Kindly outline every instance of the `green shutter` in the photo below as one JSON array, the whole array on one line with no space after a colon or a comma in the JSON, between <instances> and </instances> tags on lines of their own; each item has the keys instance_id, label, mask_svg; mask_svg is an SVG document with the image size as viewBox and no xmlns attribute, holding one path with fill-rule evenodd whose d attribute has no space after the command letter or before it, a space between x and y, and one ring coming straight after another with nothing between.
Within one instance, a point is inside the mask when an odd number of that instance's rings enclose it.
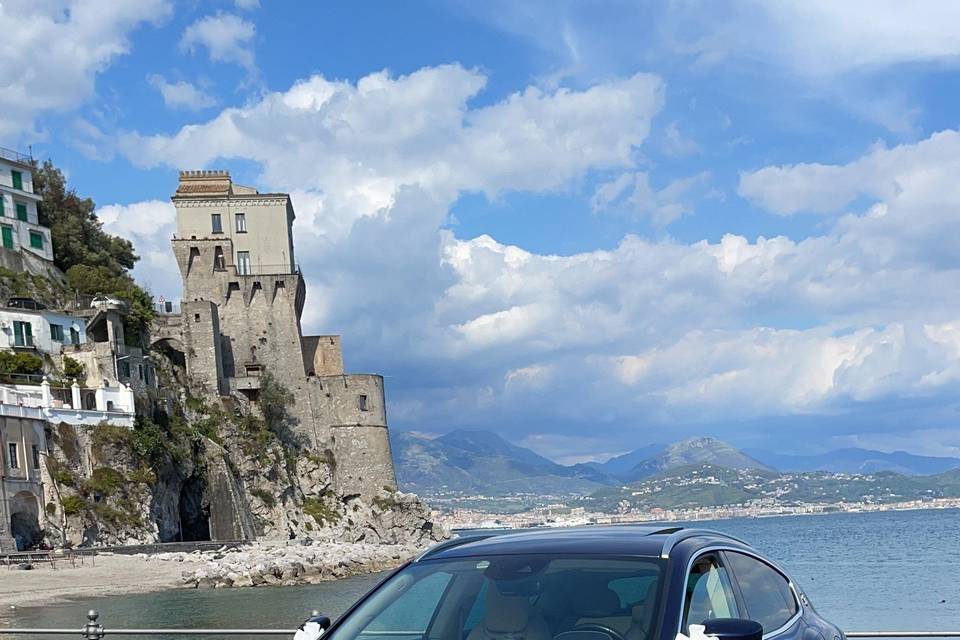
<instances>
[{"instance_id":1,"label":"green shutter","mask_svg":"<svg viewBox=\"0 0 960 640\"><path fill-rule=\"evenodd\" d=\"M4 225L1 229L2 229L2 246L7 249L14 249L13 232L12 227Z\"/></svg>"},{"instance_id":2,"label":"green shutter","mask_svg":"<svg viewBox=\"0 0 960 640\"><path fill-rule=\"evenodd\" d=\"M0 217L5 217L5 198L1 192L0 195Z\"/></svg>"},{"instance_id":3,"label":"green shutter","mask_svg":"<svg viewBox=\"0 0 960 640\"><path fill-rule=\"evenodd\" d=\"M22 221L27 221L28 219L27 207L26 204L20 203L16 203L16 210L17 218Z\"/></svg>"},{"instance_id":4,"label":"green shutter","mask_svg":"<svg viewBox=\"0 0 960 640\"><path fill-rule=\"evenodd\" d=\"M33 248L42 250L44 246L44 238L42 234L34 231L29 231L30 242L30 246Z\"/></svg>"},{"instance_id":5,"label":"green shutter","mask_svg":"<svg viewBox=\"0 0 960 640\"><path fill-rule=\"evenodd\" d=\"M23 189L22 177L22 173L18 171L12 171L12 183L14 188L22 191Z\"/></svg>"},{"instance_id":6,"label":"green shutter","mask_svg":"<svg viewBox=\"0 0 960 640\"><path fill-rule=\"evenodd\" d=\"M26 346L30 347L34 346L33 338L32 333L32 324L26 321L24 324Z\"/></svg>"}]
</instances>

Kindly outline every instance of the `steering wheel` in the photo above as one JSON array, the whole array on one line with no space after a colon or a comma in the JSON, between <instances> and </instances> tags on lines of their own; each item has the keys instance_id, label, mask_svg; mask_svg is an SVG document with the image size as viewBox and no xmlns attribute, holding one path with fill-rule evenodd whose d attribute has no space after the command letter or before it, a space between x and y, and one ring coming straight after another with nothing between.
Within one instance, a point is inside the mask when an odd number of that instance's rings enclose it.
<instances>
[{"instance_id":1,"label":"steering wheel","mask_svg":"<svg viewBox=\"0 0 960 640\"><path fill-rule=\"evenodd\" d=\"M577 625L573 628L573 631L595 631L604 633L610 636L614 640L625 640L624 636L618 631L607 625L600 623L592 623L585 623Z\"/></svg>"}]
</instances>

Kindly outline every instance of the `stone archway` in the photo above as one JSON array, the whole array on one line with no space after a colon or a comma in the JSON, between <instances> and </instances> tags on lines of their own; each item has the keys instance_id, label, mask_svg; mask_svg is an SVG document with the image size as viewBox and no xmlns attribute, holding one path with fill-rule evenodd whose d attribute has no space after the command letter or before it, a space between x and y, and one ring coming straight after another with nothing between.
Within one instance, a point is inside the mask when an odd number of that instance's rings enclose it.
<instances>
[{"instance_id":1,"label":"stone archway","mask_svg":"<svg viewBox=\"0 0 960 640\"><path fill-rule=\"evenodd\" d=\"M184 345L180 339L175 337L164 337L155 340L150 346L151 350L164 354L173 364L184 369L186 368L186 350Z\"/></svg>"},{"instance_id":2,"label":"stone archway","mask_svg":"<svg viewBox=\"0 0 960 640\"><path fill-rule=\"evenodd\" d=\"M22 550L32 548L41 541L42 535L39 520L39 499L32 493L28 491L20 491L10 499L10 532L16 541L18 550Z\"/></svg>"}]
</instances>

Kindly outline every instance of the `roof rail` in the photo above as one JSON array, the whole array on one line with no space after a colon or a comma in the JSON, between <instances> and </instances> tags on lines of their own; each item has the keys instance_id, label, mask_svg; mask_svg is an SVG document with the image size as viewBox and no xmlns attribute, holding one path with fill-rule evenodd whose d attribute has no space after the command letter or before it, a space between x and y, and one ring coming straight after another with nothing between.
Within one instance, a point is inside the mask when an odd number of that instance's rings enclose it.
<instances>
[{"instance_id":1,"label":"roof rail","mask_svg":"<svg viewBox=\"0 0 960 640\"><path fill-rule=\"evenodd\" d=\"M465 544L482 540L499 535L499 533L486 533L470 534L465 536L461 536L444 541L430 547L414 559L414 562L418 562L436 553Z\"/></svg>"},{"instance_id":2,"label":"roof rail","mask_svg":"<svg viewBox=\"0 0 960 640\"><path fill-rule=\"evenodd\" d=\"M676 545L685 540L690 538L709 535L720 536L748 546L750 544L741 539L726 533L710 529L682 528L672 532L665 541L661 553L661 558L665 559L669 558L669 554Z\"/></svg>"}]
</instances>

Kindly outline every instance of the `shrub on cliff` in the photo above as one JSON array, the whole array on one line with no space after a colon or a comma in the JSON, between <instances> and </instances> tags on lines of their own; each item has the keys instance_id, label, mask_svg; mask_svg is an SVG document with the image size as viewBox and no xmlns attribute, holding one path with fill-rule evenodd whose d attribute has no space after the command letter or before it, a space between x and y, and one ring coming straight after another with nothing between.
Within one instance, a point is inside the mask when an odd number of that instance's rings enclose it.
<instances>
[{"instance_id":1,"label":"shrub on cliff","mask_svg":"<svg viewBox=\"0 0 960 640\"><path fill-rule=\"evenodd\" d=\"M38 374L42 373L43 365L42 359L34 354L21 352L15 353L8 351L0 351L0 374Z\"/></svg>"}]
</instances>

